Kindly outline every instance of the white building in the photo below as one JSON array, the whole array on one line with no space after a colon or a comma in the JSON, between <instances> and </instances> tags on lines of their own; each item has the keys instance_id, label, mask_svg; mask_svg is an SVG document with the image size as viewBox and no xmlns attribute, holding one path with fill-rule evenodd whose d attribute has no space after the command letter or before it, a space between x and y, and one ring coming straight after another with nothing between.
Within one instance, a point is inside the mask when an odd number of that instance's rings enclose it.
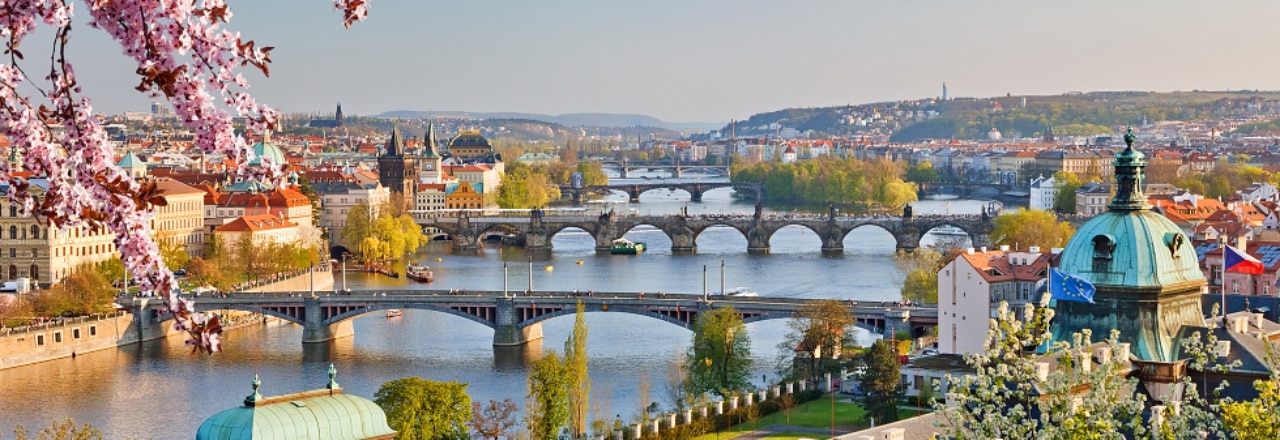
<instances>
[{"instance_id":1,"label":"white building","mask_svg":"<svg viewBox=\"0 0 1280 440\"><path fill-rule=\"evenodd\" d=\"M334 244L343 243L342 237L342 229L345 224L349 210L359 202L365 202L375 213L390 202L390 190L376 182L368 184L362 184L351 182L334 182L330 183L312 183L312 189L320 195L322 209L320 217L320 227L329 233L330 242Z\"/></svg>"},{"instance_id":2,"label":"white building","mask_svg":"<svg viewBox=\"0 0 1280 440\"><path fill-rule=\"evenodd\" d=\"M1265 182L1259 183L1255 182L1246 188L1236 192L1242 202L1251 203L1262 201L1275 201L1280 200L1278 196L1277 189L1274 185Z\"/></svg>"},{"instance_id":3,"label":"white building","mask_svg":"<svg viewBox=\"0 0 1280 440\"><path fill-rule=\"evenodd\" d=\"M1002 250L969 249L942 268L938 274L938 344L940 353L949 354L979 353L983 350L989 323L1001 302L1008 302L1011 310L1020 314L1026 304L1036 302L1035 284L1047 275L1051 253L1041 253L1039 247L1031 247L1027 252L1009 251L1003 246Z\"/></svg>"},{"instance_id":4,"label":"white building","mask_svg":"<svg viewBox=\"0 0 1280 440\"><path fill-rule=\"evenodd\" d=\"M1045 210L1052 210L1054 207L1054 202L1058 192L1058 184L1052 176L1047 178L1042 175L1037 178L1032 180L1030 186L1030 197L1029 206L1032 209Z\"/></svg>"}]
</instances>

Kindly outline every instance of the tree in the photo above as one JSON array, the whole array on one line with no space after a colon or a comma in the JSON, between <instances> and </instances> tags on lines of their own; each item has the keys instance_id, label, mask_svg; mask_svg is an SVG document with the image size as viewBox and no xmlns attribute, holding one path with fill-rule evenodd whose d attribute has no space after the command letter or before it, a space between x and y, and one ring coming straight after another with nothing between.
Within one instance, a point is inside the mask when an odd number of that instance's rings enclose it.
<instances>
[{"instance_id":1,"label":"tree","mask_svg":"<svg viewBox=\"0 0 1280 440\"><path fill-rule=\"evenodd\" d=\"M398 439L409 440L468 439L467 423L472 420L472 401L466 390L467 384L455 382L441 382L428 380L417 377L407 377L385 382L375 394L375 401L386 413L389 426L398 432Z\"/></svg>"},{"instance_id":2,"label":"tree","mask_svg":"<svg viewBox=\"0 0 1280 440\"><path fill-rule=\"evenodd\" d=\"M936 169L934 169L932 163L927 161L924 161L917 164L906 167L905 181L912 182L919 184L926 184L935 182L939 180L939 175Z\"/></svg>"},{"instance_id":3,"label":"tree","mask_svg":"<svg viewBox=\"0 0 1280 440\"><path fill-rule=\"evenodd\" d=\"M533 363L528 374L528 402L526 406L525 422L533 440L553 440L559 438L560 431L570 421L569 390L571 384L567 366L562 358L553 351L548 351L544 356Z\"/></svg>"},{"instance_id":4,"label":"tree","mask_svg":"<svg viewBox=\"0 0 1280 440\"><path fill-rule=\"evenodd\" d=\"M565 344L565 364L569 385L570 432L573 438L584 438L587 434L587 420L588 416L591 381L588 373L587 340L588 331L585 322L585 307L581 301L578 301L574 324L571 335Z\"/></svg>"},{"instance_id":5,"label":"tree","mask_svg":"<svg viewBox=\"0 0 1280 440\"><path fill-rule=\"evenodd\" d=\"M996 245L1009 245L1014 249L1025 249L1031 246L1038 246L1044 249L1063 247L1074 233L1074 227L1064 221L1058 221L1057 217L1051 212L1020 208L1015 211L1003 213L994 220L994 225L991 236Z\"/></svg>"},{"instance_id":6,"label":"tree","mask_svg":"<svg viewBox=\"0 0 1280 440\"><path fill-rule=\"evenodd\" d=\"M901 378L896 350L888 341L881 339L876 341L864 355L864 363L865 369L862 375L861 382L862 389L866 394L865 402L870 415L874 417L877 423L886 423L897 420L897 401L901 394Z\"/></svg>"},{"instance_id":7,"label":"tree","mask_svg":"<svg viewBox=\"0 0 1280 440\"><path fill-rule=\"evenodd\" d=\"M72 298L72 312L78 315L89 315L109 312L111 308L110 302L114 296L114 291L110 282L100 274L90 265L84 265L76 271L61 280L57 288Z\"/></svg>"},{"instance_id":8,"label":"tree","mask_svg":"<svg viewBox=\"0 0 1280 440\"><path fill-rule=\"evenodd\" d=\"M341 234L342 240L349 244L359 244L369 237L375 236L375 224L377 220L377 213L363 200L359 200L350 208L345 219L345 223L342 229ZM362 253L362 258L366 257Z\"/></svg>"},{"instance_id":9,"label":"tree","mask_svg":"<svg viewBox=\"0 0 1280 440\"><path fill-rule=\"evenodd\" d=\"M1254 388L1259 394L1258 399L1236 402L1222 402L1221 410L1223 425L1226 431L1232 434L1232 438L1247 439L1271 439L1280 438L1280 353L1276 353L1274 344L1266 344L1266 367L1271 373L1268 379L1255 381Z\"/></svg>"},{"instance_id":10,"label":"tree","mask_svg":"<svg viewBox=\"0 0 1280 440\"><path fill-rule=\"evenodd\" d=\"M480 438L486 440L497 440L502 437L511 438L515 429L518 425L518 421L515 416L518 411L517 404L508 398L500 402L491 400L484 404L477 402L472 402L472 418L468 423L474 433Z\"/></svg>"},{"instance_id":11,"label":"tree","mask_svg":"<svg viewBox=\"0 0 1280 440\"><path fill-rule=\"evenodd\" d=\"M676 412L681 412L692 404L691 400L694 396L690 388L690 380L687 362L685 353L677 350L674 354L675 358L672 363L668 366L667 375L667 380L665 384L665 389L668 400L671 401Z\"/></svg>"},{"instance_id":12,"label":"tree","mask_svg":"<svg viewBox=\"0 0 1280 440\"><path fill-rule=\"evenodd\" d=\"M822 373L836 371L838 367L834 361L853 334L854 318L845 301L826 299L807 303L787 321L788 332L779 346L780 354L789 361L802 347L807 356L807 365L801 373L805 377L817 380Z\"/></svg>"},{"instance_id":13,"label":"tree","mask_svg":"<svg viewBox=\"0 0 1280 440\"><path fill-rule=\"evenodd\" d=\"M154 182L136 181L114 163L113 152L101 120L83 95L66 48L71 40L73 1L18 5L6 13L7 61L0 68L0 123L11 143L25 150L23 168L47 181L47 191L39 197L29 194L27 178L3 168L0 179L12 189L9 194L24 216L38 214L54 226L109 231L115 235L123 260L141 288L164 299L179 331L187 332L194 347L207 353L220 350L217 330L206 326L207 321L176 293L177 284L154 241L147 233L152 207L165 204ZM242 118L244 131L258 133L274 128L279 112L257 102L246 90L249 84L239 70L244 65L268 75L271 46L260 45L220 26L233 16L222 2L177 5L165 2L84 2L89 28L103 30L134 61L140 80L135 88L150 97L167 99L182 126L193 135L192 145L204 153L225 156L236 162L236 175L278 182L283 177L276 163L249 170L248 144L236 131L237 118ZM32 35L51 35L52 44L37 42L34 48L51 47L47 65L36 61L23 66L22 44ZM343 12L347 27L367 15L367 0L337 0L334 7Z\"/></svg>"},{"instance_id":14,"label":"tree","mask_svg":"<svg viewBox=\"0 0 1280 440\"><path fill-rule=\"evenodd\" d=\"M553 184L547 174L537 172L528 165L517 162L506 169L502 186L498 188L496 201L502 208L513 209L526 209L544 206L561 196L559 187Z\"/></svg>"},{"instance_id":15,"label":"tree","mask_svg":"<svg viewBox=\"0 0 1280 440\"><path fill-rule=\"evenodd\" d=\"M958 249L949 249L945 258L942 252L934 249L918 249L914 252L900 251L895 255L895 259L907 274L900 290L903 298L916 302L932 304L937 304L937 287L938 283L937 274L940 269L958 254Z\"/></svg>"},{"instance_id":16,"label":"tree","mask_svg":"<svg viewBox=\"0 0 1280 440\"><path fill-rule=\"evenodd\" d=\"M189 260L185 268L190 279L199 287L208 286L212 286L221 290L231 287L225 282L225 278L219 269L211 262L200 257L196 257Z\"/></svg>"},{"instance_id":17,"label":"tree","mask_svg":"<svg viewBox=\"0 0 1280 440\"><path fill-rule=\"evenodd\" d=\"M698 394L713 393L726 399L731 393L746 389L749 385L749 378L752 362L750 350L750 340L741 316L729 305L700 313L694 326L694 333L687 360L693 391Z\"/></svg>"},{"instance_id":18,"label":"tree","mask_svg":"<svg viewBox=\"0 0 1280 440\"><path fill-rule=\"evenodd\" d=\"M1057 188L1057 192L1054 199L1054 210L1061 213L1072 214L1076 214L1076 192L1082 185L1080 178L1073 173L1065 171L1060 171L1054 174L1054 180Z\"/></svg>"},{"instance_id":19,"label":"tree","mask_svg":"<svg viewBox=\"0 0 1280 440\"><path fill-rule=\"evenodd\" d=\"M78 428L72 419L68 418L62 421L56 421L52 422L51 426L40 431L37 436L33 437L25 428L20 425L15 428L14 432L16 440L100 440L104 438L103 434L91 425L86 424Z\"/></svg>"},{"instance_id":20,"label":"tree","mask_svg":"<svg viewBox=\"0 0 1280 440\"><path fill-rule=\"evenodd\" d=\"M166 266L170 268L181 268L185 266L190 257L187 253L185 244L181 242L173 235L176 235L171 233L159 238L159 246L161 254Z\"/></svg>"}]
</instances>

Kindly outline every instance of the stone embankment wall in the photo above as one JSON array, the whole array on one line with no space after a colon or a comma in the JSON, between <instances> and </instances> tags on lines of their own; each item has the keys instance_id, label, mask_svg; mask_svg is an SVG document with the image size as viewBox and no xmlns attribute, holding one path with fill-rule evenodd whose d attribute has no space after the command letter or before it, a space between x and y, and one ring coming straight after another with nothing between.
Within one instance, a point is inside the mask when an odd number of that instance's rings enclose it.
<instances>
[{"instance_id":1,"label":"stone embankment wall","mask_svg":"<svg viewBox=\"0 0 1280 440\"><path fill-rule=\"evenodd\" d=\"M61 319L34 326L0 329L0 369L13 368L146 341L165 338L180 333L173 328L172 320L144 327L141 331L132 314L120 312L115 314ZM291 291L304 292L310 289L313 281L310 273L305 271L289 277L260 284L248 290L258 292L284 292ZM249 325L261 324L275 319L265 319L261 314L242 312L231 312L223 316L223 328L228 329ZM331 291L333 287L333 277L331 271L318 269L314 273L314 286L317 291Z\"/></svg>"}]
</instances>

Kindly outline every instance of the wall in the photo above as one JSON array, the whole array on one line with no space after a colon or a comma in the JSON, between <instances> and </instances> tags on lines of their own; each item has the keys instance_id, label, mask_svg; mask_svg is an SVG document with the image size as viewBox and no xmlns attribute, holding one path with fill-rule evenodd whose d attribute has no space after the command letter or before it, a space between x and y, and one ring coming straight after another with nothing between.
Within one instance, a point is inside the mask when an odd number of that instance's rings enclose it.
<instances>
[{"instance_id":1,"label":"wall","mask_svg":"<svg viewBox=\"0 0 1280 440\"><path fill-rule=\"evenodd\" d=\"M308 292L311 288L311 278L305 270L298 275L275 282L267 283L250 288L243 289L248 292ZM327 266L318 267L314 272L314 289L319 292L330 291L334 291L334 277L331 271L321 269L327 269Z\"/></svg>"},{"instance_id":2,"label":"wall","mask_svg":"<svg viewBox=\"0 0 1280 440\"><path fill-rule=\"evenodd\" d=\"M0 330L0 369L4 369L62 358L95 351L114 348L124 340L136 341L136 334L130 332L133 315L121 313L98 318L86 317L69 319L62 324L27 327L25 331L13 329Z\"/></svg>"}]
</instances>

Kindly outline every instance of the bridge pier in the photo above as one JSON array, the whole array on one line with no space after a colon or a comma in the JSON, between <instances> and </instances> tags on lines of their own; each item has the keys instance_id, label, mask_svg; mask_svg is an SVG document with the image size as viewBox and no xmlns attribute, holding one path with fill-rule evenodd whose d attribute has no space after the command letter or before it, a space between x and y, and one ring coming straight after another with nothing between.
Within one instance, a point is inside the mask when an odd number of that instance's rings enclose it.
<instances>
[{"instance_id":1,"label":"bridge pier","mask_svg":"<svg viewBox=\"0 0 1280 440\"><path fill-rule=\"evenodd\" d=\"M632 185L629 189L628 187L629 201L632 203L637 203L640 201L640 197L641 191L637 185Z\"/></svg>"},{"instance_id":2,"label":"bridge pier","mask_svg":"<svg viewBox=\"0 0 1280 440\"><path fill-rule=\"evenodd\" d=\"M747 235L748 243L748 253L770 253L769 237L771 234L759 228L752 228Z\"/></svg>"},{"instance_id":3,"label":"bridge pier","mask_svg":"<svg viewBox=\"0 0 1280 440\"><path fill-rule=\"evenodd\" d=\"M629 166L628 168L625 164L620 168L620 172L619 175L621 179L628 179L629 177Z\"/></svg>"},{"instance_id":4,"label":"bridge pier","mask_svg":"<svg viewBox=\"0 0 1280 440\"><path fill-rule=\"evenodd\" d=\"M691 202L699 202L699 203L703 201L703 191L698 187L689 190L691 197Z\"/></svg>"},{"instance_id":5,"label":"bridge pier","mask_svg":"<svg viewBox=\"0 0 1280 440\"><path fill-rule=\"evenodd\" d=\"M508 298L497 298L496 303L496 315L495 330L493 342L493 346L516 346L525 344L529 342L542 339L543 335L540 322L520 328L518 323L519 319L514 301Z\"/></svg>"},{"instance_id":6,"label":"bridge pier","mask_svg":"<svg viewBox=\"0 0 1280 440\"><path fill-rule=\"evenodd\" d=\"M325 325L323 311L319 298L305 298L304 303L304 330L302 338L302 343L323 343L340 338L354 336L354 329L352 321L348 319Z\"/></svg>"},{"instance_id":7,"label":"bridge pier","mask_svg":"<svg viewBox=\"0 0 1280 440\"><path fill-rule=\"evenodd\" d=\"M824 253L832 253L836 254L844 252L843 241L844 238L848 231L846 231L834 226L834 224L829 224L827 231L826 230L822 237L822 246L821 251Z\"/></svg>"}]
</instances>

